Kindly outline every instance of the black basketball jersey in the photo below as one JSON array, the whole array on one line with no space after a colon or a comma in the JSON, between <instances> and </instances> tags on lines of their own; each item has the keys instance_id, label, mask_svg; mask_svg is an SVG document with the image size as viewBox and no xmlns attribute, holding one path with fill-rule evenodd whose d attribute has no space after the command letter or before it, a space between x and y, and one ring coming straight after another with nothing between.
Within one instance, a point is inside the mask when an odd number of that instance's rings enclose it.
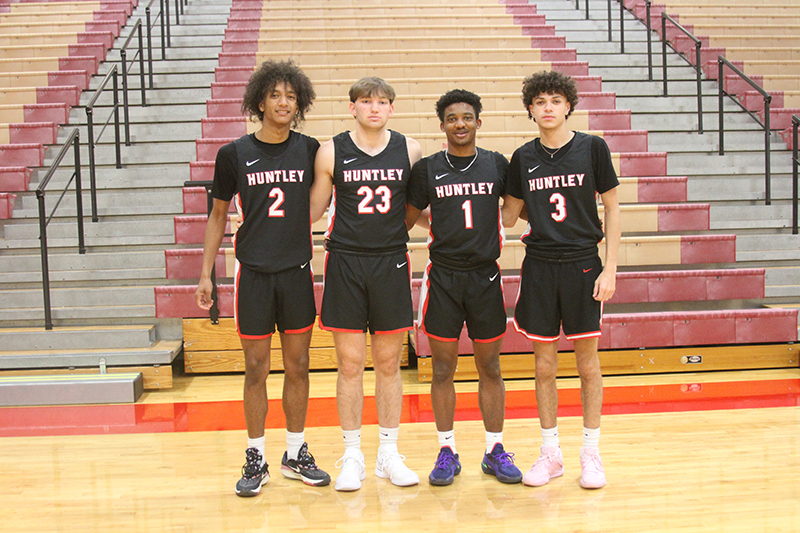
<instances>
[{"instance_id":1,"label":"black basketball jersey","mask_svg":"<svg viewBox=\"0 0 800 533\"><path fill-rule=\"evenodd\" d=\"M602 226L598 214L596 193L603 193L617 186L618 182L607 144L601 138L576 131L573 139L552 158L542 149L538 138L523 145L514 152L510 166L506 192L514 197L524 200L530 227L522 239L530 253L547 258L578 256L597 251L597 245L603 238Z\"/></svg>"},{"instance_id":2,"label":"black basketball jersey","mask_svg":"<svg viewBox=\"0 0 800 533\"><path fill-rule=\"evenodd\" d=\"M404 249L408 238L405 222L406 191L411 168L405 136L390 130L390 141L381 153L371 156L359 149L352 140L348 131L334 137L335 158L333 178L334 189L328 216L328 228L326 234L329 249L334 250L373 253L391 252Z\"/></svg>"},{"instance_id":3,"label":"black basketball jersey","mask_svg":"<svg viewBox=\"0 0 800 533\"><path fill-rule=\"evenodd\" d=\"M505 238L499 211L499 198L504 194L505 176L508 162L501 154L477 148L475 157L455 157L442 151L427 157L415 164L408 190L408 202L417 209L424 209L430 204L430 223L431 231L428 241L431 262L455 269L467 271L498 259Z\"/></svg>"},{"instance_id":4,"label":"black basketball jersey","mask_svg":"<svg viewBox=\"0 0 800 533\"><path fill-rule=\"evenodd\" d=\"M234 202L243 222L235 234L234 243L237 261L253 270L270 273L298 266L311 260L312 252L309 194L314 175L314 160L319 143L311 137L291 131L282 153L275 153L278 146L258 141L253 134L244 136L223 147L217 156L212 194L217 198L228 201L237 193Z\"/></svg>"}]
</instances>

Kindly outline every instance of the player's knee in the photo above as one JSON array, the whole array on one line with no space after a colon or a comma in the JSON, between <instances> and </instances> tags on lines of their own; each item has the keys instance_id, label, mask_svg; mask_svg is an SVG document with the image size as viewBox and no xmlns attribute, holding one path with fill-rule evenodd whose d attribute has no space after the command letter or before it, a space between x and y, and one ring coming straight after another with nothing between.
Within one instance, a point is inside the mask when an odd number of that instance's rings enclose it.
<instances>
[{"instance_id":1,"label":"player's knee","mask_svg":"<svg viewBox=\"0 0 800 533\"><path fill-rule=\"evenodd\" d=\"M436 361L433 365L432 380L437 383L445 383L453 380L454 372L455 374L456 365L452 364L448 361Z\"/></svg>"},{"instance_id":2,"label":"player's knee","mask_svg":"<svg viewBox=\"0 0 800 533\"><path fill-rule=\"evenodd\" d=\"M557 361L553 361L547 358L537 357L535 367L535 371L536 379L541 381L548 380L555 380L558 368Z\"/></svg>"},{"instance_id":3,"label":"player's knee","mask_svg":"<svg viewBox=\"0 0 800 533\"><path fill-rule=\"evenodd\" d=\"M266 380L270 370L270 361L254 357L245 357L245 380L246 384L260 383Z\"/></svg>"},{"instance_id":4,"label":"player's knee","mask_svg":"<svg viewBox=\"0 0 800 533\"><path fill-rule=\"evenodd\" d=\"M493 358L478 362L476 359L476 364L481 379L494 381L502 379L500 363L498 358Z\"/></svg>"}]
</instances>

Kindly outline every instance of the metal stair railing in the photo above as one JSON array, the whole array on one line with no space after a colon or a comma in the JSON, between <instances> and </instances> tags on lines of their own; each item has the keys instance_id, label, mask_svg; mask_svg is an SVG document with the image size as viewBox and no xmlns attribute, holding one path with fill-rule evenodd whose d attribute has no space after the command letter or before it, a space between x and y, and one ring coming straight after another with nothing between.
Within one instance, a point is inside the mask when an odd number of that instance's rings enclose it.
<instances>
[{"instance_id":1,"label":"metal stair railing","mask_svg":"<svg viewBox=\"0 0 800 533\"><path fill-rule=\"evenodd\" d=\"M35 192L38 204L42 274L44 301L44 308L45 330L53 330L53 325L50 294L49 269L47 239L47 227L70 186L75 180L77 215L78 241L79 254L86 254L84 235L81 178L80 153L80 146L79 129L74 128L53 162ZM68 181L51 213L47 217L45 203L46 187L65 156L70 146L74 146L74 173Z\"/></svg>"},{"instance_id":2,"label":"metal stair railing","mask_svg":"<svg viewBox=\"0 0 800 533\"><path fill-rule=\"evenodd\" d=\"M719 155L724 155L724 117L723 96L727 95L754 119L764 129L765 145L764 151L765 155L765 205L771 205L771 172L770 149L770 104L773 97L736 67L723 56L719 54L718 58L719 112ZM763 124L757 116L741 104L736 98L729 94L724 89L724 76L723 74L725 65L729 68L743 80L760 93L764 100L765 118Z\"/></svg>"}]
</instances>

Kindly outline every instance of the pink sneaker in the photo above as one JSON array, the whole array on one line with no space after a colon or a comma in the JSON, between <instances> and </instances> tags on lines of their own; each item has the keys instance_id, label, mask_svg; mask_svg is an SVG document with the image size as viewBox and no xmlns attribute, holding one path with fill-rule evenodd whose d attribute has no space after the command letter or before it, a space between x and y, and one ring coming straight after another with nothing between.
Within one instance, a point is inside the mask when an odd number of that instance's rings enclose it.
<instances>
[{"instance_id":1,"label":"pink sneaker","mask_svg":"<svg viewBox=\"0 0 800 533\"><path fill-rule=\"evenodd\" d=\"M598 489L606 485L606 480L601 458L597 449L581 448L580 457L581 467L582 471L580 481L580 486L586 489Z\"/></svg>"},{"instance_id":2,"label":"pink sneaker","mask_svg":"<svg viewBox=\"0 0 800 533\"><path fill-rule=\"evenodd\" d=\"M528 472L524 476L522 481L524 485L536 487L546 485L551 479L564 475L563 458L560 447L548 446L542 446L540 456Z\"/></svg>"}]
</instances>

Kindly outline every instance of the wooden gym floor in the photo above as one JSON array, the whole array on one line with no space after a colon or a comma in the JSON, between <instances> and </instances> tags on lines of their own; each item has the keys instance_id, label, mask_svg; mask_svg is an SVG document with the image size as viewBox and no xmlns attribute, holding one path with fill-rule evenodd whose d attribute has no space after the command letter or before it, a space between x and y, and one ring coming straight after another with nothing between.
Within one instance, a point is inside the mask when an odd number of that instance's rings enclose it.
<instances>
[{"instance_id":1,"label":"wooden gym floor","mask_svg":"<svg viewBox=\"0 0 800 533\"><path fill-rule=\"evenodd\" d=\"M457 444L464 470L451 487L431 487L426 480L438 450L427 384L417 383L416 371L404 370L405 402L399 449L423 481L418 487L398 488L373 476L377 437L373 398L366 398L363 438L368 477L358 493L338 493L331 487L313 488L280 476L280 458L286 445L279 399L283 376L270 375L267 450L272 477L257 498L239 498L232 492L243 462L246 435L241 402L242 375L176 376L174 390L148 393L135 405L0 409L0 508L3 532L54 531L178 532L301 531L415 531L702 532L798 532L800 524L800 369L606 378L601 448L609 485L591 492L578 487L581 420L577 379L560 379L560 430L567 474L540 488L504 485L479 471L484 439L477 403L477 383L458 383ZM335 406L335 372L314 372L306 437L319 465L335 478L342 447ZM537 457L540 439L532 380L508 380L505 442L524 472ZM374 377L368 372L364 380L367 394L374 390Z\"/></svg>"}]
</instances>

